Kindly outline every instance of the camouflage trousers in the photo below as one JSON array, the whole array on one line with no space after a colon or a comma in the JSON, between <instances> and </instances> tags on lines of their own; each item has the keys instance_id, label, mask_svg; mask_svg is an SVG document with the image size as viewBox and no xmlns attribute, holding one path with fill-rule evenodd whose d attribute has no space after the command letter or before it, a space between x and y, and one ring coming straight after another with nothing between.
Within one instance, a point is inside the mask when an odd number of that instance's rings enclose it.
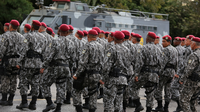
<instances>
[{"instance_id":1,"label":"camouflage trousers","mask_svg":"<svg viewBox=\"0 0 200 112\"><path fill-rule=\"evenodd\" d=\"M164 95L165 93L164 98L166 102L170 102L171 100L171 83L173 78L171 77L164 76L160 76L159 78L159 82L158 87L155 92L155 99L159 101L163 100L162 99L162 93L164 87Z\"/></svg>"},{"instance_id":2,"label":"camouflage trousers","mask_svg":"<svg viewBox=\"0 0 200 112\"><path fill-rule=\"evenodd\" d=\"M88 87L85 87L82 91L83 96L84 100L85 98L89 98L88 93Z\"/></svg>"},{"instance_id":3,"label":"camouflage trousers","mask_svg":"<svg viewBox=\"0 0 200 112\"><path fill-rule=\"evenodd\" d=\"M112 112L116 111L119 112L123 112L123 92L125 85L121 85L109 84L110 85L105 85L104 90L104 96L103 100L104 104L104 112Z\"/></svg>"},{"instance_id":4,"label":"camouflage trousers","mask_svg":"<svg viewBox=\"0 0 200 112\"><path fill-rule=\"evenodd\" d=\"M70 77L68 79L67 77L66 86L66 90L69 92L71 92L73 88L73 79L74 78Z\"/></svg>"},{"instance_id":5,"label":"camouflage trousers","mask_svg":"<svg viewBox=\"0 0 200 112\"><path fill-rule=\"evenodd\" d=\"M179 101L180 93L180 89L181 87L178 81L180 79L176 78L172 81L171 90L171 99L177 101Z\"/></svg>"},{"instance_id":6,"label":"camouflage trousers","mask_svg":"<svg viewBox=\"0 0 200 112\"><path fill-rule=\"evenodd\" d=\"M38 69L40 68L36 69L25 68L21 70L20 73L20 94L23 95L27 95L28 89L28 85L31 85L32 96L38 96L39 94L39 88L42 76L40 73L40 69Z\"/></svg>"},{"instance_id":7,"label":"camouflage trousers","mask_svg":"<svg viewBox=\"0 0 200 112\"><path fill-rule=\"evenodd\" d=\"M194 82L189 79L187 79L187 80L184 84L182 90L182 92L180 92L180 104L183 110L183 112L197 112L196 108L195 107L196 100L198 97L200 89L200 87L197 86L197 82Z\"/></svg>"},{"instance_id":8,"label":"camouflage trousers","mask_svg":"<svg viewBox=\"0 0 200 112\"><path fill-rule=\"evenodd\" d=\"M101 80L101 75L99 74L86 74L84 82L83 86L84 85L88 88L89 104L89 108L92 109L97 109L97 105L98 89L98 85L100 78ZM73 99L73 105L75 106L80 105L82 104L81 99L81 93L84 91L82 90L73 89L72 93Z\"/></svg>"},{"instance_id":9,"label":"camouflage trousers","mask_svg":"<svg viewBox=\"0 0 200 112\"><path fill-rule=\"evenodd\" d=\"M5 75L2 75L1 78L1 92L4 93L15 94L17 83L17 76L19 72L19 71L20 70L15 67L6 67L6 71Z\"/></svg>"},{"instance_id":10,"label":"camouflage trousers","mask_svg":"<svg viewBox=\"0 0 200 112\"><path fill-rule=\"evenodd\" d=\"M57 66L56 67L50 68L45 72L49 71L48 72L47 75L43 75L43 79L42 84L43 89L42 92L45 98L48 97L52 97L51 90L51 88L50 88L53 83L56 83L56 92L57 90L56 97L56 103L60 103L62 104L65 99L66 87L66 83L67 79L71 78L71 75L69 67Z\"/></svg>"},{"instance_id":11,"label":"camouflage trousers","mask_svg":"<svg viewBox=\"0 0 200 112\"><path fill-rule=\"evenodd\" d=\"M146 103L146 107L150 107L153 108L154 102L153 104L154 96L154 92L156 87L156 83L149 81L148 75L146 74L142 75L140 75L138 76L138 80L136 83L134 79L132 84L131 88L132 86L132 91L134 91L130 94L132 94L132 97L131 97L133 100L140 99L139 95L139 91L142 86L144 86L146 95L146 100L147 98Z\"/></svg>"}]
</instances>

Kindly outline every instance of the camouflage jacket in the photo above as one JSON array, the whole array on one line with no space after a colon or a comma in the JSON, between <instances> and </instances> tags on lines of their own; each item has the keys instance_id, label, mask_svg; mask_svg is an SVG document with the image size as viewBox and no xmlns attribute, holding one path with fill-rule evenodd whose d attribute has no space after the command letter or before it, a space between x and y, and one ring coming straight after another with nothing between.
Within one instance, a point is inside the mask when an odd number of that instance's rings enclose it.
<instances>
[{"instance_id":1,"label":"camouflage jacket","mask_svg":"<svg viewBox=\"0 0 200 112\"><path fill-rule=\"evenodd\" d=\"M180 80L178 81L185 82L189 80L191 79L187 79L191 76L194 75L195 72L198 76L199 78L200 76L200 48L199 48L195 50L194 51L193 53L189 55L187 62L187 66L185 68L184 72L180 78Z\"/></svg>"},{"instance_id":2,"label":"camouflage jacket","mask_svg":"<svg viewBox=\"0 0 200 112\"><path fill-rule=\"evenodd\" d=\"M3 36L2 40L3 48L5 48L5 52L3 51L4 52L3 55L8 58L8 65L14 67L17 65L22 66L22 61L24 57L28 47L27 44L27 42L23 35L22 35L16 31L11 31L4 35ZM15 59L13 56L19 56L18 58L15 57Z\"/></svg>"},{"instance_id":3,"label":"camouflage jacket","mask_svg":"<svg viewBox=\"0 0 200 112\"><path fill-rule=\"evenodd\" d=\"M186 65L187 64L187 60L189 55L193 52L191 48L191 46L186 46L185 49L185 59L184 57L185 61Z\"/></svg>"},{"instance_id":4,"label":"camouflage jacket","mask_svg":"<svg viewBox=\"0 0 200 112\"><path fill-rule=\"evenodd\" d=\"M183 73L185 64L184 65L185 59L184 61L185 48L180 45L179 45L175 47L177 49L178 55L178 64L177 73L175 74L179 75L183 75L181 74Z\"/></svg>"},{"instance_id":5,"label":"camouflage jacket","mask_svg":"<svg viewBox=\"0 0 200 112\"><path fill-rule=\"evenodd\" d=\"M105 49L107 42L106 43L105 38L100 38L98 37L96 41L100 43L103 47Z\"/></svg>"},{"instance_id":6,"label":"camouflage jacket","mask_svg":"<svg viewBox=\"0 0 200 112\"><path fill-rule=\"evenodd\" d=\"M47 40L45 36L37 31L37 30L34 31L30 32L32 33L27 33L27 36L25 37L27 41L28 47L27 52L31 51L30 50L35 52L41 55L43 59L45 56L46 44ZM42 68L43 64L42 60L43 61L41 58L29 58L26 52L26 56L24 60L25 60L24 63L24 67L27 68Z\"/></svg>"},{"instance_id":7,"label":"camouflage jacket","mask_svg":"<svg viewBox=\"0 0 200 112\"><path fill-rule=\"evenodd\" d=\"M178 61L178 53L176 49L177 48L175 48L171 45L170 45L165 48L163 50L164 58L163 56L162 68L163 72L162 75L170 77L175 77L173 76L177 73ZM170 67L172 68L169 68Z\"/></svg>"},{"instance_id":8,"label":"camouflage jacket","mask_svg":"<svg viewBox=\"0 0 200 112\"><path fill-rule=\"evenodd\" d=\"M158 43L158 44L155 45L162 51L163 50L163 46L162 45Z\"/></svg>"},{"instance_id":9,"label":"camouflage jacket","mask_svg":"<svg viewBox=\"0 0 200 112\"><path fill-rule=\"evenodd\" d=\"M82 51L80 57L78 64L78 68L75 74L78 78L80 74L81 73L86 70L89 71L93 71L100 72L102 69L103 65L103 61L104 53L102 45L100 44L96 41L90 41L92 42L87 42L84 46Z\"/></svg>"}]
</instances>

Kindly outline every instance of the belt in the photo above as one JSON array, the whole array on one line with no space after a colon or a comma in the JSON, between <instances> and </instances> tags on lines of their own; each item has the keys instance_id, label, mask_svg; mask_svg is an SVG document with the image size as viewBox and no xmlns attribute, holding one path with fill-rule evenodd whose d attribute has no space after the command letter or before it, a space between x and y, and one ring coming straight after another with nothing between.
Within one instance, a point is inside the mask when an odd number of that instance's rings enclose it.
<instances>
[{"instance_id":1,"label":"belt","mask_svg":"<svg viewBox=\"0 0 200 112\"><path fill-rule=\"evenodd\" d=\"M99 74L99 71L93 70L87 70L87 73L94 74Z\"/></svg>"},{"instance_id":2,"label":"belt","mask_svg":"<svg viewBox=\"0 0 200 112\"><path fill-rule=\"evenodd\" d=\"M69 65L68 64L64 64L59 62L57 62L53 64L55 65L53 66L58 66L69 67Z\"/></svg>"},{"instance_id":3,"label":"belt","mask_svg":"<svg viewBox=\"0 0 200 112\"><path fill-rule=\"evenodd\" d=\"M13 55L9 56L5 56L8 58L19 58L21 56L17 55Z\"/></svg>"}]
</instances>

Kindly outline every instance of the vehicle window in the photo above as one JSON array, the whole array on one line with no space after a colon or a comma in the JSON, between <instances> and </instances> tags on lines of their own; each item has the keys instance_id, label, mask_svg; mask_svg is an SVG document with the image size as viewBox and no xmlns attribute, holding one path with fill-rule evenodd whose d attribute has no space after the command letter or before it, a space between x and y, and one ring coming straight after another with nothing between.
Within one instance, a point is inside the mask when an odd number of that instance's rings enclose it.
<instances>
[{"instance_id":1,"label":"vehicle window","mask_svg":"<svg viewBox=\"0 0 200 112\"><path fill-rule=\"evenodd\" d=\"M96 25L97 27L101 27L102 23L100 22L96 22Z\"/></svg>"},{"instance_id":2,"label":"vehicle window","mask_svg":"<svg viewBox=\"0 0 200 112\"><path fill-rule=\"evenodd\" d=\"M122 24L119 24L119 27L122 27Z\"/></svg>"},{"instance_id":3,"label":"vehicle window","mask_svg":"<svg viewBox=\"0 0 200 112\"><path fill-rule=\"evenodd\" d=\"M157 30L157 27L154 27L154 30Z\"/></svg>"},{"instance_id":4,"label":"vehicle window","mask_svg":"<svg viewBox=\"0 0 200 112\"><path fill-rule=\"evenodd\" d=\"M115 28L116 28L116 24L114 23L112 23L112 27Z\"/></svg>"},{"instance_id":5,"label":"vehicle window","mask_svg":"<svg viewBox=\"0 0 200 112\"><path fill-rule=\"evenodd\" d=\"M128 25L125 25L125 28L128 28Z\"/></svg>"},{"instance_id":6,"label":"vehicle window","mask_svg":"<svg viewBox=\"0 0 200 112\"><path fill-rule=\"evenodd\" d=\"M41 21L42 22L46 23L48 26L50 24L54 17L52 16L44 16Z\"/></svg>"},{"instance_id":7,"label":"vehicle window","mask_svg":"<svg viewBox=\"0 0 200 112\"><path fill-rule=\"evenodd\" d=\"M111 23L106 23L106 27L111 28Z\"/></svg>"},{"instance_id":8,"label":"vehicle window","mask_svg":"<svg viewBox=\"0 0 200 112\"><path fill-rule=\"evenodd\" d=\"M131 25L131 28L135 28L135 25Z\"/></svg>"},{"instance_id":9,"label":"vehicle window","mask_svg":"<svg viewBox=\"0 0 200 112\"><path fill-rule=\"evenodd\" d=\"M76 7L77 11L84 11L84 7L81 5L76 4Z\"/></svg>"},{"instance_id":10,"label":"vehicle window","mask_svg":"<svg viewBox=\"0 0 200 112\"><path fill-rule=\"evenodd\" d=\"M62 23L62 17L60 17L58 21L56 23L59 27Z\"/></svg>"},{"instance_id":11,"label":"vehicle window","mask_svg":"<svg viewBox=\"0 0 200 112\"><path fill-rule=\"evenodd\" d=\"M71 25L71 18L68 18L68 24ZM61 22L62 22L62 21L61 20Z\"/></svg>"},{"instance_id":12,"label":"vehicle window","mask_svg":"<svg viewBox=\"0 0 200 112\"><path fill-rule=\"evenodd\" d=\"M153 30L153 27L149 26L148 29L149 30Z\"/></svg>"},{"instance_id":13,"label":"vehicle window","mask_svg":"<svg viewBox=\"0 0 200 112\"><path fill-rule=\"evenodd\" d=\"M57 6L57 8L62 9L64 8L65 4L66 3L59 3Z\"/></svg>"},{"instance_id":14,"label":"vehicle window","mask_svg":"<svg viewBox=\"0 0 200 112\"><path fill-rule=\"evenodd\" d=\"M142 29L145 30L147 29L147 26L142 26Z\"/></svg>"},{"instance_id":15,"label":"vehicle window","mask_svg":"<svg viewBox=\"0 0 200 112\"><path fill-rule=\"evenodd\" d=\"M40 16L30 16L27 21L27 23L32 24L32 20L39 20L40 18Z\"/></svg>"},{"instance_id":16,"label":"vehicle window","mask_svg":"<svg viewBox=\"0 0 200 112\"><path fill-rule=\"evenodd\" d=\"M137 25L137 29L141 29L141 26Z\"/></svg>"}]
</instances>

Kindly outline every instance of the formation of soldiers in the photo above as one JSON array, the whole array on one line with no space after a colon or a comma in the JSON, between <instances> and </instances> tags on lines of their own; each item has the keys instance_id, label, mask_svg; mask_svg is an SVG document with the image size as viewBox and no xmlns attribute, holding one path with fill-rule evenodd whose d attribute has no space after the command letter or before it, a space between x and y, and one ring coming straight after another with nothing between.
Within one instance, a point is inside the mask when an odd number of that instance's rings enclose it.
<instances>
[{"instance_id":1,"label":"formation of soldiers","mask_svg":"<svg viewBox=\"0 0 200 112\"><path fill-rule=\"evenodd\" d=\"M54 38L55 34L51 28L47 27L45 23L33 19L32 25L26 24L24 27L25 34L21 35L17 30L20 24L17 20L11 20L10 23L5 23L4 28L5 33L0 36L0 61L1 85L2 98L0 101L0 105L7 106L12 106L17 84L17 75L19 78L19 86L21 98L21 104L16 107L18 109L28 108L32 110L36 110L36 104L38 96L43 96L46 100L47 104L43 112L46 112L54 109L54 112L61 112L61 107L63 103L70 104L70 97L73 96L73 104L77 112L82 112L82 108L89 109L89 112L94 112L97 108L97 100L103 97L104 107L104 112L126 112L126 106L135 107L135 112L139 112L145 109L140 102L139 92L141 87L145 87L146 99L146 112L157 111L168 112L169 104L171 100L175 100L178 104L177 109L173 112L197 112L195 108L195 102L199 94L200 88L200 38L189 35L186 38L176 37L173 42L174 47L171 45L172 37L168 35L162 37L162 46L159 42L161 38L151 31L147 34L145 46L140 45L141 35L125 31L105 32L96 27L89 31L78 31L73 35L74 26L63 24L59 27L58 34L58 38ZM50 88L54 82L56 85L57 91L55 105L53 102ZM27 94L29 85L31 85L31 90L32 100L28 105ZM152 110L154 98L156 99L158 104L156 108ZM86 103L82 105L81 97L82 93ZM164 87L164 106L162 99L162 93Z\"/></svg>"}]
</instances>

